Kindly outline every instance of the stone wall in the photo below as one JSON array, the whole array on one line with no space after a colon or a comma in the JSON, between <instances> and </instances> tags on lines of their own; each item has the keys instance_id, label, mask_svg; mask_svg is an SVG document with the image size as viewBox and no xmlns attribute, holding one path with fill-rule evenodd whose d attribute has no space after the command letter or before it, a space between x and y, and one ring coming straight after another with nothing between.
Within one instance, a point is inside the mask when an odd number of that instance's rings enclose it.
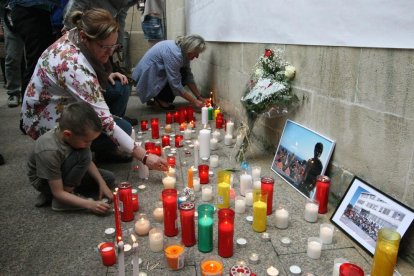
<instances>
[{"instance_id":1,"label":"stone wall","mask_svg":"<svg viewBox=\"0 0 414 276\"><path fill-rule=\"evenodd\" d=\"M257 59L263 52L265 48L281 48L285 50L285 59L295 66L297 71L293 86L294 92L304 98L302 105L293 113L284 118L268 119L260 119L254 128L254 138L273 154L278 144L285 120L288 118L308 127L336 141L336 145L327 174L332 178L332 198L341 199L353 176L357 175L385 193L413 208L414 202L414 50L285 45L241 43L223 43L209 42L206 51L196 60L192 62L192 69L199 87L206 93L212 90L217 97L218 105L238 122L246 119L245 112L239 100L244 95L245 87ZM173 6L167 2L167 12L168 40L185 33L185 0L175 0ZM414 239L410 239L406 250L412 259L414 249Z\"/></svg>"}]
</instances>

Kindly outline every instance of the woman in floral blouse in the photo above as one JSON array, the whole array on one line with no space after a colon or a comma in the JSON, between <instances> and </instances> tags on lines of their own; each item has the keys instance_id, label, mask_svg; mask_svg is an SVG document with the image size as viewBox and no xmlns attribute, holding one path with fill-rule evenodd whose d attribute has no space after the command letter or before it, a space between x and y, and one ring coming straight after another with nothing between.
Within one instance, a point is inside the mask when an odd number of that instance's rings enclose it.
<instances>
[{"instance_id":1,"label":"woman in floral blouse","mask_svg":"<svg viewBox=\"0 0 414 276\"><path fill-rule=\"evenodd\" d=\"M116 81L123 85L127 84L127 77L119 73L108 73L109 58L118 46L116 43L118 35L118 24L108 11L101 9L91 9L83 13L78 11L72 14L72 21L76 27L68 32L48 48L42 55L39 60L31 80L27 88L22 106L23 125L28 135L35 139L57 125L64 106L72 102L81 101L89 103L94 109L102 121L104 134L92 143L92 149L97 147L106 148L111 147L115 149L119 147L122 151L130 152L132 156L142 161L151 169L167 170L167 160L147 152L142 148L137 146L134 141L125 130L131 127L126 121L120 118L114 118L104 98L104 94L108 89L109 83L114 85Z\"/></svg>"}]
</instances>

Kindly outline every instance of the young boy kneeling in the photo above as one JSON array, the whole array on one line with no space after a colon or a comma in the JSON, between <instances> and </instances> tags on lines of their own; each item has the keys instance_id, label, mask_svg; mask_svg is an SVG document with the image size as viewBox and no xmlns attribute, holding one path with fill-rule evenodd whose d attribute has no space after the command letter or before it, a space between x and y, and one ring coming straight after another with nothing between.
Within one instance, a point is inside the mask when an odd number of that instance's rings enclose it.
<instances>
[{"instance_id":1,"label":"young boy kneeling","mask_svg":"<svg viewBox=\"0 0 414 276\"><path fill-rule=\"evenodd\" d=\"M42 135L36 140L34 148L29 157L28 164L29 170L28 174L31 184L40 192L36 204L37 208L52 202L52 209L56 211L62 211L88 209L97 214L106 214L110 209L110 205L100 200L104 197L111 199L112 195L111 189L115 184L115 178L113 173L109 171L98 169L92 160L92 154L90 148L92 141L100 135L102 128L101 121L91 106L85 103L78 102L67 105L60 118L58 126ZM98 195L98 200L88 199L78 194L89 195L94 192Z\"/></svg>"}]
</instances>

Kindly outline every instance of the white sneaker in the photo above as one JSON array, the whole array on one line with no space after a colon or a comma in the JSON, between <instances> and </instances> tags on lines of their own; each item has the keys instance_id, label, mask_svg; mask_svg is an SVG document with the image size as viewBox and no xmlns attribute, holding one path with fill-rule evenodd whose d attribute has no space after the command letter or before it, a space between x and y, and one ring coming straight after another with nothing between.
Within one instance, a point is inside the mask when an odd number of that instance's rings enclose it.
<instances>
[{"instance_id":1,"label":"white sneaker","mask_svg":"<svg viewBox=\"0 0 414 276\"><path fill-rule=\"evenodd\" d=\"M20 97L16 95L10 95L8 98L8 107L17 107L19 104L19 99Z\"/></svg>"}]
</instances>

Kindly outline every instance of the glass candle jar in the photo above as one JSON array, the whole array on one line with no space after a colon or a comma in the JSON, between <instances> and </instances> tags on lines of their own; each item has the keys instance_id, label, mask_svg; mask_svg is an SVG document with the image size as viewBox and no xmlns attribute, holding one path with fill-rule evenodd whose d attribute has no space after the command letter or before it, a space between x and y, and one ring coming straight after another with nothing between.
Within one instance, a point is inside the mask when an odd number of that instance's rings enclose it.
<instances>
[{"instance_id":1,"label":"glass candle jar","mask_svg":"<svg viewBox=\"0 0 414 276\"><path fill-rule=\"evenodd\" d=\"M316 222L318 218L318 214L319 204L316 200L308 199L305 205L304 217L306 221L311 222Z\"/></svg>"},{"instance_id":2,"label":"glass candle jar","mask_svg":"<svg viewBox=\"0 0 414 276\"><path fill-rule=\"evenodd\" d=\"M397 262L397 256L401 237L399 233L395 230L390 228L381 228L378 233L377 241L371 271L371 275L393 275L393 271Z\"/></svg>"},{"instance_id":3,"label":"glass candle jar","mask_svg":"<svg viewBox=\"0 0 414 276\"><path fill-rule=\"evenodd\" d=\"M151 129L152 139L159 139L159 122L158 118L151 118Z\"/></svg>"},{"instance_id":4,"label":"glass candle jar","mask_svg":"<svg viewBox=\"0 0 414 276\"><path fill-rule=\"evenodd\" d=\"M177 220L177 190L173 189L164 189L162 192L162 196L164 216L164 231L166 236L172 237L177 235L178 233Z\"/></svg>"},{"instance_id":5,"label":"glass candle jar","mask_svg":"<svg viewBox=\"0 0 414 276\"><path fill-rule=\"evenodd\" d=\"M276 209L275 214L275 226L280 229L285 229L288 227L289 221L289 213L287 209L283 206L281 205Z\"/></svg>"},{"instance_id":6,"label":"glass candle jar","mask_svg":"<svg viewBox=\"0 0 414 276\"><path fill-rule=\"evenodd\" d=\"M151 225L146 215L147 214L140 213L137 220L135 223L135 228L134 226L135 232L135 233L141 236L147 235L149 233Z\"/></svg>"},{"instance_id":7,"label":"glass candle jar","mask_svg":"<svg viewBox=\"0 0 414 276\"><path fill-rule=\"evenodd\" d=\"M170 136L168 135L163 135L162 138L162 147L170 146Z\"/></svg>"},{"instance_id":8,"label":"glass candle jar","mask_svg":"<svg viewBox=\"0 0 414 276\"><path fill-rule=\"evenodd\" d=\"M200 180L200 184L208 184L209 182L209 166L207 165L199 165L198 168L198 172Z\"/></svg>"},{"instance_id":9,"label":"glass candle jar","mask_svg":"<svg viewBox=\"0 0 414 276\"><path fill-rule=\"evenodd\" d=\"M149 232L149 247L152 252L160 252L163 250L164 244L164 238L163 231L162 229L158 227L153 227Z\"/></svg>"},{"instance_id":10,"label":"glass candle jar","mask_svg":"<svg viewBox=\"0 0 414 276\"><path fill-rule=\"evenodd\" d=\"M219 276L223 275L223 268L224 268L223 264L219 258L212 256L208 256L201 261L200 265L201 275L204 276Z\"/></svg>"},{"instance_id":11,"label":"glass candle jar","mask_svg":"<svg viewBox=\"0 0 414 276\"><path fill-rule=\"evenodd\" d=\"M166 122L164 123L168 124L172 124L173 122L173 114L170 112L166 112Z\"/></svg>"},{"instance_id":12,"label":"glass candle jar","mask_svg":"<svg viewBox=\"0 0 414 276\"><path fill-rule=\"evenodd\" d=\"M224 208L229 208L230 206L230 191L231 171L222 170L218 172L218 176L217 197L217 208L221 209Z\"/></svg>"},{"instance_id":13,"label":"glass candle jar","mask_svg":"<svg viewBox=\"0 0 414 276\"><path fill-rule=\"evenodd\" d=\"M103 242L105 243L101 243L98 248L102 259L103 264L106 266L111 266L115 264L116 262L115 246L113 242Z\"/></svg>"},{"instance_id":14,"label":"glass candle jar","mask_svg":"<svg viewBox=\"0 0 414 276\"><path fill-rule=\"evenodd\" d=\"M267 176L265 176L261 178L261 190L267 193L267 213L265 214L270 215L272 212L273 192L274 188L274 181L273 177Z\"/></svg>"},{"instance_id":15,"label":"glass candle jar","mask_svg":"<svg viewBox=\"0 0 414 276\"><path fill-rule=\"evenodd\" d=\"M141 120L140 127L141 125L141 131L147 131L148 129L148 121L146 120Z\"/></svg>"},{"instance_id":16,"label":"glass candle jar","mask_svg":"<svg viewBox=\"0 0 414 276\"><path fill-rule=\"evenodd\" d=\"M176 157L174 155L170 154L167 157L167 161L169 166L174 168L176 165Z\"/></svg>"},{"instance_id":17,"label":"glass candle jar","mask_svg":"<svg viewBox=\"0 0 414 276\"><path fill-rule=\"evenodd\" d=\"M345 263L341 265L339 269L339 276L363 276L365 275L363 270L358 266L354 264L349 263ZM377 276L385 275L383 276L387 275L391 276L394 274L392 273L390 274L370 274L373 275L379 275Z\"/></svg>"},{"instance_id":18,"label":"glass candle jar","mask_svg":"<svg viewBox=\"0 0 414 276\"><path fill-rule=\"evenodd\" d=\"M119 200L120 202L120 210L121 220L125 222L131 221L135 218L134 217L132 198L132 187L130 183L126 182L123 182L118 185Z\"/></svg>"},{"instance_id":19,"label":"glass candle jar","mask_svg":"<svg viewBox=\"0 0 414 276\"><path fill-rule=\"evenodd\" d=\"M165 246L164 249L164 253L168 269L173 270L178 270L183 268L185 264L186 251L184 245L180 242L179 241L174 239L175 240L169 240Z\"/></svg>"},{"instance_id":20,"label":"glass candle jar","mask_svg":"<svg viewBox=\"0 0 414 276\"><path fill-rule=\"evenodd\" d=\"M318 213L321 214L325 214L328 210L328 206L329 190L331 181L329 177L328 176L318 175L316 181L316 189L315 196L314 198L319 202L319 206Z\"/></svg>"},{"instance_id":21,"label":"glass candle jar","mask_svg":"<svg viewBox=\"0 0 414 276\"><path fill-rule=\"evenodd\" d=\"M133 211L136 212L139 210L139 202L138 193L136 189L132 189L132 199Z\"/></svg>"},{"instance_id":22,"label":"glass candle jar","mask_svg":"<svg viewBox=\"0 0 414 276\"><path fill-rule=\"evenodd\" d=\"M218 214L218 253L221 257L228 258L233 256L233 248L234 226L234 218L235 212L229 208L219 209Z\"/></svg>"},{"instance_id":23,"label":"glass candle jar","mask_svg":"<svg viewBox=\"0 0 414 276\"><path fill-rule=\"evenodd\" d=\"M196 243L195 232L195 224L194 217L195 211L194 207L195 207L194 203L186 201L187 202L184 202L179 205L180 209L181 234L182 239L182 243L187 247L191 247L192 246Z\"/></svg>"},{"instance_id":24,"label":"glass candle jar","mask_svg":"<svg viewBox=\"0 0 414 276\"><path fill-rule=\"evenodd\" d=\"M255 193L259 193L254 196L255 200L256 199L254 203L253 204L253 218L252 229L257 232L262 232L266 231L267 217L266 213L267 211L268 193L263 191L255 191Z\"/></svg>"},{"instance_id":25,"label":"glass candle jar","mask_svg":"<svg viewBox=\"0 0 414 276\"><path fill-rule=\"evenodd\" d=\"M178 148L183 147L183 144L184 140L183 135L175 135L175 147Z\"/></svg>"},{"instance_id":26,"label":"glass candle jar","mask_svg":"<svg viewBox=\"0 0 414 276\"><path fill-rule=\"evenodd\" d=\"M214 206L207 204L202 204L197 208L198 216L198 250L204 253L211 252L213 248L213 234L214 212Z\"/></svg>"}]
</instances>

